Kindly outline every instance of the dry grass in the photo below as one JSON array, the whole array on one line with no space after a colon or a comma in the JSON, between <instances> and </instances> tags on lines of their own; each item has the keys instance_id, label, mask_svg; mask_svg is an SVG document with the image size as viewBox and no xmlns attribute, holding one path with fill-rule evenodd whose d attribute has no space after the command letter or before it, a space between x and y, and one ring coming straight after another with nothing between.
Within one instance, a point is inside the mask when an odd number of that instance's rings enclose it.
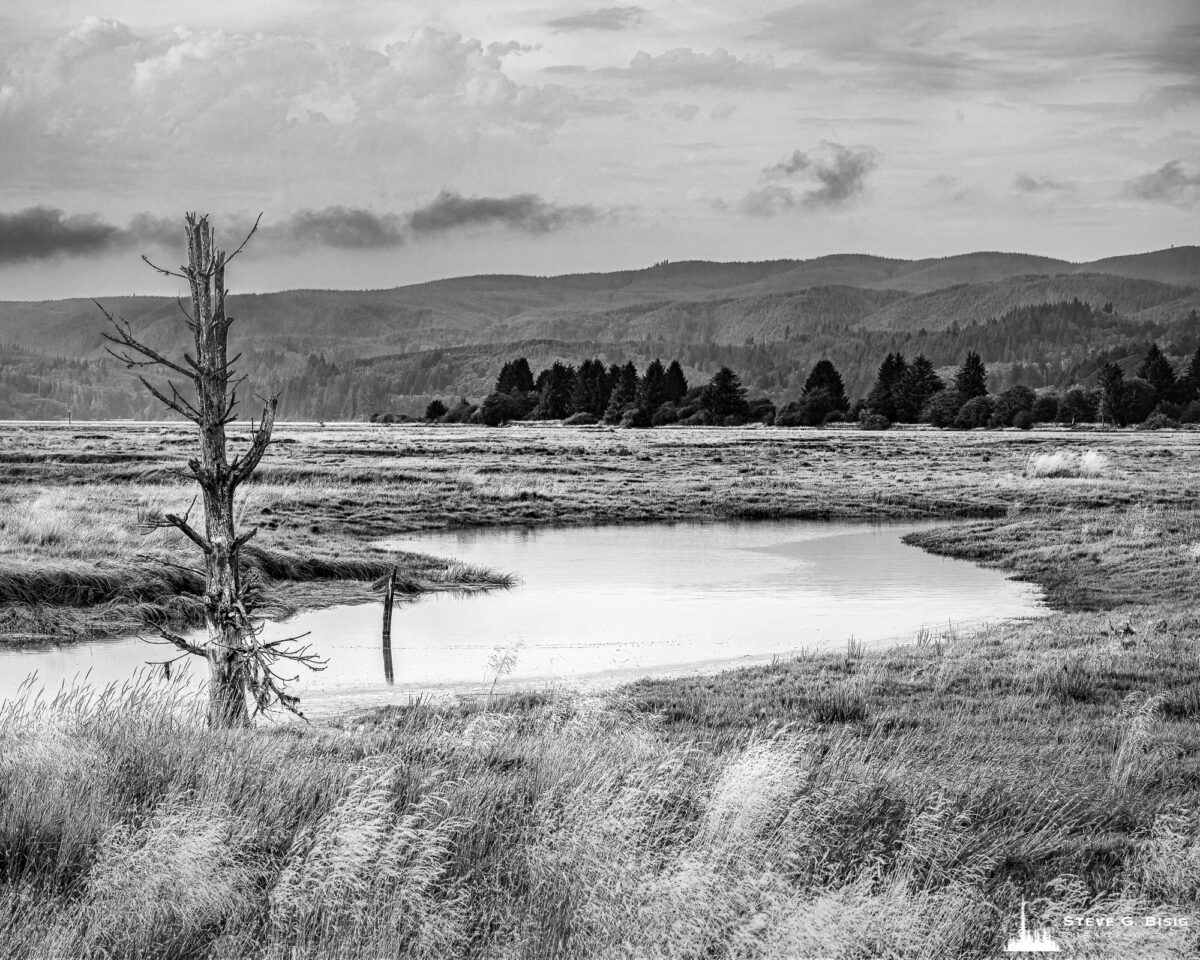
<instances>
[{"instance_id":1,"label":"dry grass","mask_svg":"<svg viewBox=\"0 0 1200 960\"><path fill-rule=\"evenodd\" d=\"M1094 450L1086 450L1081 453L1065 451L1035 454L1030 457L1026 470L1027 476L1038 478L1076 478L1095 479L1105 476L1111 470L1111 461L1104 454Z\"/></svg>"},{"instance_id":2,"label":"dry grass","mask_svg":"<svg viewBox=\"0 0 1200 960\"><path fill-rule=\"evenodd\" d=\"M185 956L230 958L455 957L983 957L996 955L1025 896L1073 956L1189 957L1188 934L1166 930L1111 934L1061 928L1062 916L1082 914L1194 916L1200 904L1197 802L1200 738L1193 722L1171 716L1166 702L1200 681L1200 659L1175 639L1200 625L1182 618L1158 630L1164 612L1145 609L1134 619L1140 642L1128 648L1118 632L1098 642L1099 614L1000 629L973 643L808 657L715 677L645 682L603 698L557 694L389 708L332 727L264 729L234 736L205 730L196 704L147 680L122 692L65 694L51 705L25 700L0 709L0 933L12 958ZM1082 701L1029 685L1041 665L1091 650L1111 664ZM867 709L823 713L824 690Z\"/></svg>"}]
</instances>

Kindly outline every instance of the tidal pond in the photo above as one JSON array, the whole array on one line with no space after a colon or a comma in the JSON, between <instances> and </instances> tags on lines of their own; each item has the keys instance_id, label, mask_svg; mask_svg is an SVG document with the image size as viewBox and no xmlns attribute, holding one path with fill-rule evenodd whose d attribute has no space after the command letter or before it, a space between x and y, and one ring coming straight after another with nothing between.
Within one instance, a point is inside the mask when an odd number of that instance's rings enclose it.
<instances>
[{"instance_id":1,"label":"tidal pond","mask_svg":"<svg viewBox=\"0 0 1200 960\"><path fill-rule=\"evenodd\" d=\"M446 556L515 574L521 582L511 590L466 595L434 594L396 606L389 650L381 644L381 604L346 605L301 613L288 621L266 625L264 636L273 639L309 632L306 642L330 661L326 670L301 676L297 687L310 713L406 699L419 692L484 692L498 679L499 687L557 685L597 687L645 675L708 671L816 650L843 649L850 638L867 646L914 641L921 630L966 632L984 622L1047 614L1037 587L1009 580L999 571L936 556L902 543L903 535L926 524L873 525L810 521L756 521L549 528L493 528L403 536L383 542L388 548ZM90 685L124 681L147 662L169 657L172 649L131 638L0 652L0 696L9 697L31 672L46 690L84 678ZM174 682L193 682L197 671L181 662L173 671Z\"/></svg>"}]
</instances>

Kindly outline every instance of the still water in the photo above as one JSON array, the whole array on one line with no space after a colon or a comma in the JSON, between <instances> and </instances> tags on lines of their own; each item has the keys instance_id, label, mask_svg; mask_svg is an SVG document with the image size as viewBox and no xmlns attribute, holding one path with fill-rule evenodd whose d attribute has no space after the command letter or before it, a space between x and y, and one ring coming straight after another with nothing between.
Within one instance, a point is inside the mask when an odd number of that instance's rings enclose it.
<instances>
[{"instance_id":1,"label":"still water","mask_svg":"<svg viewBox=\"0 0 1200 960\"><path fill-rule=\"evenodd\" d=\"M901 537L918 526L784 521L694 524L655 524L588 528L492 529L407 536L383 542L388 548L446 556L518 575L521 584L511 590L469 595L434 594L396 607L389 658L380 643L380 604L341 606L303 613L264 629L269 640L310 631L307 641L330 662L326 670L301 676L298 687L308 711L317 715L350 706L405 700L416 691L476 692L492 684L500 655L510 653L511 671L501 675L500 686L557 683L589 687L640 676L718 669L816 649L842 649L851 637L867 645L913 641L921 628L966 630L985 621L1046 614L1038 589L969 563L937 557L901 543ZM0 697L9 696L30 672L47 689L84 677L91 685L123 681L148 661L167 659L170 649L129 638L0 653Z\"/></svg>"}]
</instances>

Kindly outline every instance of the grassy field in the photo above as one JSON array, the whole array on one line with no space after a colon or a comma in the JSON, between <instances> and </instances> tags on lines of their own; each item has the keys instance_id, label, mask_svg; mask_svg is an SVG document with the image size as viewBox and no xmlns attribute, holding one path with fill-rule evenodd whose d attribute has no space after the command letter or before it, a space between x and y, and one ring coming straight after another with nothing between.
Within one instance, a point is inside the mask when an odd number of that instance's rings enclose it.
<instances>
[{"instance_id":1,"label":"grassy field","mask_svg":"<svg viewBox=\"0 0 1200 960\"><path fill-rule=\"evenodd\" d=\"M999 566L1045 585L1055 616L960 637L928 635L890 652L847 650L710 676L638 682L601 698L561 693L513 694L488 702L416 702L318 726L208 732L194 703L152 697L147 687L0 707L0 936L13 957L754 957L923 958L996 957L1015 927L1022 897L1071 957L1198 957L1200 952L1200 619L1192 602L1200 562L1199 433L966 433L746 430L597 431L284 425L242 512L260 525L264 584L302 604L309 586L277 557L345 565L386 562L363 541L403 531L459 524L612 522L715 517L967 517L966 522L916 536L926 548ZM128 566L131 558L170 555L173 547L137 533L138 511L191 499L169 472L181 462L182 427L0 428L1 580ZM79 596L39 611L25 596L26 613L60 629L59 609L92 610ZM1130 927L1063 926L1079 916L1135 918ZM1187 919L1189 926L1146 927L1144 917ZM320 577L321 590L366 590ZM102 602L130 617L136 610L110 596Z\"/></svg>"}]
</instances>

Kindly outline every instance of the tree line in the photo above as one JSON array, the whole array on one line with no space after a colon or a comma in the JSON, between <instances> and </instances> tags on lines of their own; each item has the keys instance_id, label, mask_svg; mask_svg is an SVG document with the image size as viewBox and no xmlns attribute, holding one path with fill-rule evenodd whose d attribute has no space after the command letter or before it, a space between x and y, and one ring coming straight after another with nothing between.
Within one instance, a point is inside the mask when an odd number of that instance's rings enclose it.
<instances>
[{"instance_id":1,"label":"tree line","mask_svg":"<svg viewBox=\"0 0 1200 960\"><path fill-rule=\"evenodd\" d=\"M887 353L866 396L850 402L841 373L829 358L820 360L811 368L799 397L779 409L768 397L750 398L739 374L723 365L707 383L690 388L678 359L666 366L655 358L640 375L634 363L604 365L598 358L586 359L578 367L558 361L535 376L525 356L504 363L492 391L477 405L463 398L451 409L440 398L431 402L424 413L426 421L497 426L517 420L561 420L573 425L604 423L632 428L669 425L739 425L754 421L783 426L816 426L850 421L866 429L886 429L895 423L922 423L941 428L1030 428L1036 423L1101 423L1161 427L1200 422L1200 347L1178 372L1159 346L1152 342L1129 377L1117 362L1104 361L1092 387L1077 385L1063 391L1017 384L991 394L987 367L977 352L970 350L948 381L925 355L919 355L910 362L898 351ZM393 421L395 417L375 415L372 420Z\"/></svg>"}]
</instances>

